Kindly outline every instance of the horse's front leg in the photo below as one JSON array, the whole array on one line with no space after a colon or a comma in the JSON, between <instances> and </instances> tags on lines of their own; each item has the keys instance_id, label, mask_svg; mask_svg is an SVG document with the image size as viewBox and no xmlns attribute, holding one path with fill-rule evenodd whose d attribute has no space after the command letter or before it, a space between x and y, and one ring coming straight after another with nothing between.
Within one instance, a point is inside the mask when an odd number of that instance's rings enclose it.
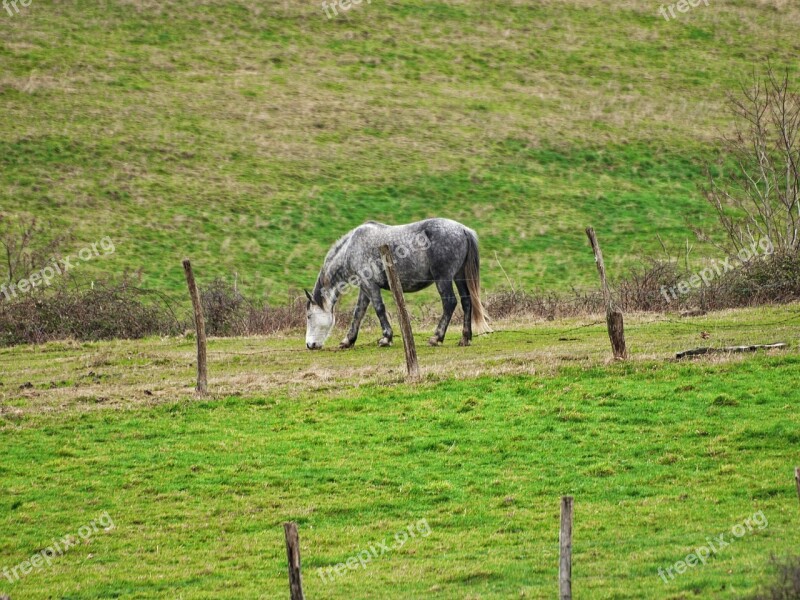
<instances>
[{"instance_id":1,"label":"horse's front leg","mask_svg":"<svg viewBox=\"0 0 800 600\"><path fill-rule=\"evenodd\" d=\"M340 344L340 348L344 349L352 347L355 343L357 339L361 323L370 302L370 298L363 288L360 288L358 299L353 313L353 317L351 325L347 334Z\"/></svg>"},{"instance_id":2,"label":"horse's front leg","mask_svg":"<svg viewBox=\"0 0 800 600\"><path fill-rule=\"evenodd\" d=\"M369 299L372 303L382 328L383 337L378 341L378 345L383 347L392 345L393 332L386 313L386 309L382 298L380 288L377 286L368 290Z\"/></svg>"}]
</instances>

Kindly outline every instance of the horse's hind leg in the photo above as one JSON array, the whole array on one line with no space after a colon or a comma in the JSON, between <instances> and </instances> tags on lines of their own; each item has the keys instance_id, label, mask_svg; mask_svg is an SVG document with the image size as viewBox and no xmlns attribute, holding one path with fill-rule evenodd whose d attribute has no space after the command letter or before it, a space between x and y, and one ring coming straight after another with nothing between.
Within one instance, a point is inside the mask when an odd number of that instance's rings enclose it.
<instances>
[{"instance_id":1,"label":"horse's hind leg","mask_svg":"<svg viewBox=\"0 0 800 600\"><path fill-rule=\"evenodd\" d=\"M362 289L360 289L356 306L353 313L353 317L351 325L347 334L340 344L340 348L349 348L353 346L357 339L361 323L368 307L370 299L367 293Z\"/></svg>"},{"instance_id":2,"label":"horse's hind leg","mask_svg":"<svg viewBox=\"0 0 800 600\"><path fill-rule=\"evenodd\" d=\"M463 277L456 276L455 281L460 297L464 318L462 333L462 338L459 343L460 346L469 346L472 340L471 317L472 308L471 305L471 298L466 281Z\"/></svg>"},{"instance_id":3,"label":"horse's hind leg","mask_svg":"<svg viewBox=\"0 0 800 600\"><path fill-rule=\"evenodd\" d=\"M442 300L443 313L438 325L433 336L429 340L429 344L433 346L439 345L443 342L448 326L457 305L457 301L452 286L452 280L437 280L436 285Z\"/></svg>"}]
</instances>

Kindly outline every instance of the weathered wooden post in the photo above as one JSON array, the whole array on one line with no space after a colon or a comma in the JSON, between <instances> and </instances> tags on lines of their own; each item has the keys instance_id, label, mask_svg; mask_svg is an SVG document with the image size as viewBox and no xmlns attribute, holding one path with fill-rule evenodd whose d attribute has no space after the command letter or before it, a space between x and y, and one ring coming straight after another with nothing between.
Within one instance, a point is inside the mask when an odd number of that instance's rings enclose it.
<instances>
[{"instance_id":1,"label":"weathered wooden post","mask_svg":"<svg viewBox=\"0 0 800 600\"><path fill-rule=\"evenodd\" d=\"M393 257L390 249L388 245L381 245L380 252L391 290L395 300L398 309L407 366L407 378L411 381L418 381L420 378L420 373L413 335L400 281L396 271Z\"/></svg>"},{"instance_id":2,"label":"weathered wooden post","mask_svg":"<svg viewBox=\"0 0 800 600\"><path fill-rule=\"evenodd\" d=\"M615 359L627 359L627 353L624 332L623 316L621 311L614 306L613 299L607 282L603 256L594 231L592 227L587 227L586 233L590 240L595 257L597 269L600 276L606 313L606 317L608 332L612 347L613 354Z\"/></svg>"},{"instance_id":3,"label":"weathered wooden post","mask_svg":"<svg viewBox=\"0 0 800 600\"><path fill-rule=\"evenodd\" d=\"M300 559L299 536L296 523L292 522L285 522L284 526L287 554L290 591L290 600L304 600L304 595L302 587L302 580Z\"/></svg>"},{"instance_id":4,"label":"weathered wooden post","mask_svg":"<svg viewBox=\"0 0 800 600\"><path fill-rule=\"evenodd\" d=\"M572 600L571 581L572 553L573 496L562 496L561 502L560 547L559 576L559 596L560 600Z\"/></svg>"},{"instance_id":5,"label":"weathered wooden post","mask_svg":"<svg viewBox=\"0 0 800 600\"><path fill-rule=\"evenodd\" d=\"M206 337L203 312L199 294L189 259L183 259L183 265L188 287L192 302L194 313L194 320L196 329L197 349L197 381L196 392L200 395L204 395L208 393L207 382L207 362Z\"/></svg>"},{"instance_id":6,"label":"weathered wooden post","mask_svg":"<svg viewBox=\"0 0 800 600\"><path fill-rule=\"evenodd\" d=\"M795 467L795 479L797 490L799 500L800 498L800 467Z\"/></svg>"}]
</instances>

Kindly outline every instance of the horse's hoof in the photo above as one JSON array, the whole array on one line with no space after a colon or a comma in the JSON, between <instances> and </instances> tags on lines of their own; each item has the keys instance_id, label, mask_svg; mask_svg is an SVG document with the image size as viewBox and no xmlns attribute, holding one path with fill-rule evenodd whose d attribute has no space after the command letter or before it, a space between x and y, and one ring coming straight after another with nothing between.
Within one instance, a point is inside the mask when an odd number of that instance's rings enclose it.
<instances>
[{"instance_id":1,"label":"horse's hoof","mask_svg":"<svg viewBox=\"0 0 800 600\"><path fill-rule=\"evenodd\" d=\"M346 339L339 344L339 348L342 349L348 349L350 348L354 345Z\"/></svg>"},{"instance_id":2,"label":"horse's hoof","mask_svg":"<svg viewBox=\"0 0 800 600\"><path fill-rule=\"evenodd\" d=\"M381 347L389 347L392 345L392 341L385 337L382 337L378 342L378 346Z\"/></svg>"},{"instance_id":3,"label":"horse's hoof","mask_svg":"<svg viewBox=\"0 0 800 600\"><path fill-rule=\"evenodd\" d=\"M471 341L469 339L463 338L459 341L459 344L457 345L464 347L469 346L471 345Z\"/></svg>"},{"instance_id":4,"label":"horse's hoof","mask_svg":"<svg viewBox=\"0 0 800 600\"><path fill-rule=\"evenodd\" d=\"M428 343L430 346L434 347L442 345L442 341L436 336L432 336L434 337L429 338Z\"/></svg>"}]
</instances>

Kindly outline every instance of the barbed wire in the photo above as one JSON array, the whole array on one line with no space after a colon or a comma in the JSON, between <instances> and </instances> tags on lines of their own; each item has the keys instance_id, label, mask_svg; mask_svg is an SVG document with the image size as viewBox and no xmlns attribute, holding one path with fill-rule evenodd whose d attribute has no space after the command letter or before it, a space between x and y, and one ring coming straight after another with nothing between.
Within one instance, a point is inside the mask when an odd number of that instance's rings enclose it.
<instances>
[{"instance_id":1,"label":"barbed wire","mask_svg":"<svg viewBox=\"0 0 800 600\"><path fill-rule=\"evenodd\" d=\"M667 323L687 327L714 329L741 329L773 327L800 319L800 310L788 318L768 323L734 324L722 324L689 322L670 319L662 319L626 326L627 331L639 329L654 325ZM512 333L531 338L537 338L551 336L563 336L568 333L606 324L604 319L564 329L536 332L528 330L508 329L498 329L488 335L507 333ZM209 351L209 354L234 355L242 355L242 356L274 353L295 352L303 353L307 350L300 348L291 348L287 349L273 349L259 350L248 352ZM415 334L415 338L425 339L426 334Z\"/></svg>"}]
</instances>

